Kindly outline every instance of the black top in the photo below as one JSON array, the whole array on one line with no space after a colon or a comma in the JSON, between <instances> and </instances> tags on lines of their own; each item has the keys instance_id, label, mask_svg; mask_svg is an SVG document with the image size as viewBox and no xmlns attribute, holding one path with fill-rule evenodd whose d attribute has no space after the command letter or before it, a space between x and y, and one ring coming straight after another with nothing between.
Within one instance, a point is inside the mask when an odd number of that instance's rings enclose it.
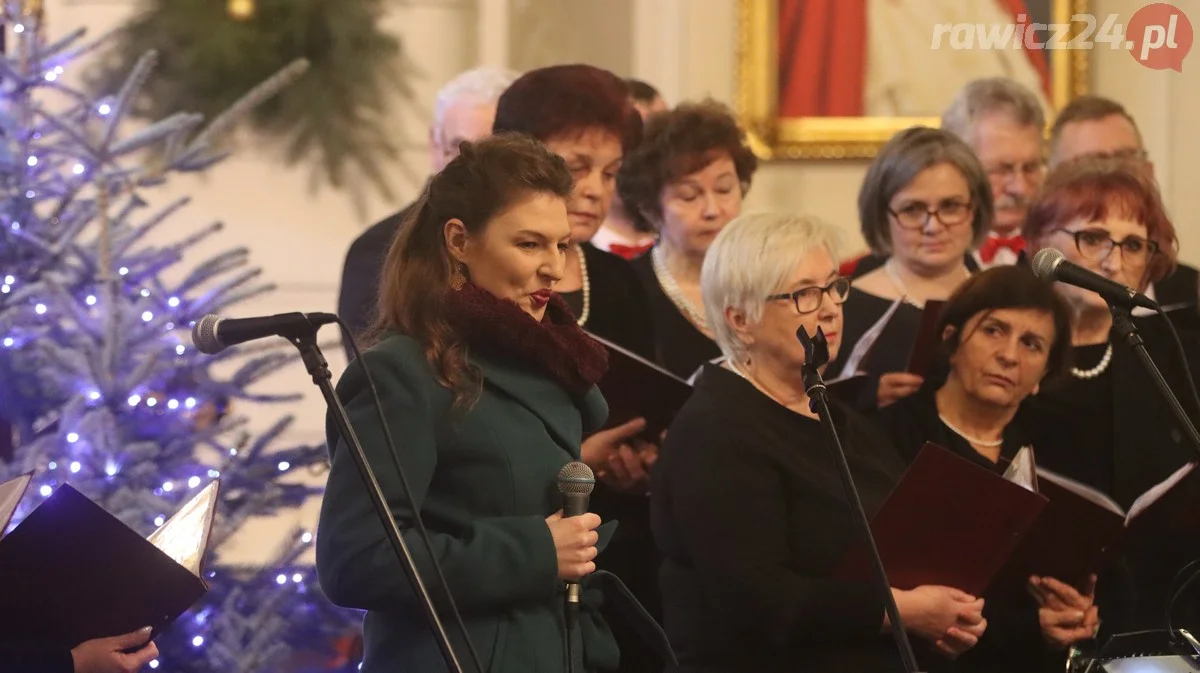
<instances>
[{"instance_id":1,"label":"black top","mask_svg":"<svg viewBox=\"0 0 1200 673\"><path fill-rule=\"evenodd\" d=\"M649 359L654 358L654 337L652 319L645 294L637 274L627 260L616 255L597 249L588 242L581 245L587 269L590 296L587 322L582 325L583 329ZM580 316L583 309L583 290L561 293L574 315Z\"/></svg>"},{"instance_id":2,"label":"black top","mask_svg":"<svg viewBox=\"0 0 1200 673\"><path fill-rule=\"evenodd\" d=\"M951 671L957 673L1059 673L1065 667L1065 652L1047 649L1041 635L1036 603L1022 586L997 586L985 593L984 615L989 626L977 645L952 662L933 656L922 656L925 671ZM936 399L937 386L927 384L916 393L876 412L874 418L887 433L905 460L911 464L926 442L931 442L992 471L1002 472L1020 449L1028 444L1018 416L1003 432L1000 459L996 464L975 450L967 440L946 425L939 416Z\"/></svg>"},{"instance_id":3,"label":"black top","mask_svg":"<svg viewBox=\"0 0 1200 673\"><path fill-rule=\"evenodd\" d=\"M582 328L650 360L654 357L653 325L645 295L636 273L627 260L584 243L581 247L586 262L590 295L588 317ZM596 560L598 568L609 571L619 576L656 620L661 612L657 581L659 558L650 529L648 497L644 494L618 492L599 480L590 500L590 509L606 521L615 519L620 523L603 555ZM606 604L602 610L621 651L621 673L644 673L661 672L663 665L661 657L651 649L612 604ZM561 294L574 314L580 316L583 308L583 289Z\"/></svg>"},{"instance_id":4,"label":"black top","mask_svg":"<svg viewBox=\"0 0 1200 673\"><path fill-rule=\"evenodd\" d=\"M685 379L689 378L704 364L721 357L721 352L716 343L692 324L679 310L667 295L655 275L650 251L631 261L637 273L648 301L654 326L655 348L654 361L667 370Z\"/></svg>"},{"instance_id":5,"label":"black top","mask_svg":"<svg viewBox=\"0 0 1200 673\"><path fill-rule=\"evenodd\" d=\"M361 338L370 325L376 315L380 278L384 262L393 240L401 224L416 204L414 203L373 225L353 241L345 257L337 308L338 314L348 326L352 335L356 340ZM348 359L353 357L349 343L344 344Z\"/></svg>"},{"instance_id":6,"label":"black top","mask_svg":"<svg viewBox=\"0 0 1200 673\"><path fill-rule=\"evenodd\" d=\"M868 375L869 381L864 388L864 393L856 405L860 410L871 411L877 406L878 380L882 374L907 370L910 356L919 332L923 313L921 309L908 302L901 302L865 358L860 363L858 372L842 372L851 353L867 331L886 314L895 301L852 288L843 307L843 330L838 355L827 367L825 378L829 380L861 372Z\"/></svg>"},{"instance_id":7,"label":"black top","mask_svg":"<svg viewBox=\"0 0 1200 673\"><path fill-rule=\"evenodd\" d=\"M847 548L858 536L834 459L829 452L819 423L777 404L737 374L715 365L706 365L693 395L672 424L655 469L651 509L654 535L665 558L661 576L665 626L683 672L727 673L754 671L821 673L889 672L903 670L892 636L880 633L884 609L879 589L869 583L830 579ZM903 473L903 463L880 432L850 408L833 401L835 419L867 516L875 512Z\"/></svg>"},{"instance_id":8,"label":"black top","mask_svg":"<svg viewBox=\"0 0 1200 673\"><path fill-rule=\"evenodd\" d=\"M1102 374L1090 379L1073 379L1069 385L1056 388L1051 385L1037 400L1043 414L1048 412L1067 419L1112 419L1114 409L1113 389L1114 383L1111 364ZM1071 463L1071 477L1108 494L1113 493L1113 480L1114 438L1112 425L1101 422L1068 423L1073 426L1073 437L1077 446L1089 447L1088 451L1079 453ZM1073 347L1074 368L1085 371L1093 369L1101 362L1109 344Z\"/></svg>"},{"instance_id":9,"label":"black top","mask_svg":"<svg viewBox=\"0 0 1200 673\"><path fill-rule=\"evenodd\" d=\"M0 644L0 671L10 671L14 673L74 673L74 662L70 650L40 650Z\"/></svg>"}]
</instances>

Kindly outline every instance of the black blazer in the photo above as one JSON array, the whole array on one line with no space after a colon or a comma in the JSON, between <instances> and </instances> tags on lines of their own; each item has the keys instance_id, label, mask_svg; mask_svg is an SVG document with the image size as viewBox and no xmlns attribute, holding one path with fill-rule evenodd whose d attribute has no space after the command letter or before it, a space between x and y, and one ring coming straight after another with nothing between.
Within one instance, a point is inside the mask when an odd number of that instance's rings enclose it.
<instances>
[{"instance_id":1,"label":"black blazer","mask_svg":"<svg viewBox=\"0 0 1200 673\"><path fill-rule=\"evenodd\" d=\"M379 283L383 265L392 242L401 224L417 204L410 205L373 225L354 240L347 252L344 263L337 308L338 314L346 323L355 339L361 338L375 317L378 299ZM348 359L354 357L350 346L347 342L344 346Z\"/></svg>"},{"instance_id":2,"label":"black blazer","mask_svg":"<svg viewBox=\"0 0 1200 673\"><path fill-rule=\"evenodd\" d=\"M651 508L654 536L665 558L660 576L666 629L681 666L673 671L692 673L798 672L809 673L889 673L903 669L891 635L880 634L884 611L879 589L869 582L844 581L831 578L848 545L859 540L836 467L818 422L781 407L733 371L706 364L692 396L671 426L655 469ZM903 463L880 432L850 408L834 402L836 421L867 515L874 513L903 472Z\"/></svg>"},{"instance_id":3,"label":"black blazer","mask_svg":"<svg viewBox=\"0 0 1200 673\"><path fill-rule=\"evenodd\" d=\"M1128 345L1118 340L1111 359L1112 409L1111 418L1081 418L1063 411L1074 380L1068 380L1061 389L1046 385L1040 394L1027 399L1025 428L1036 448L1038 463L1051 470L1096 486L1109 482L1109 495L1123 507L1128 507L1137 497L1187 463L1200 458L1190 444L1160 394ZM1187 562L1200 557L1200 539L1192 538L1162 538L1149 548L1135 550L1120 559L1127 565L1132 585L1132 607L1104 616L1105 626L1120 630L1165 628L1164 615L1172 578ZM1191 400L1185 378L1188 374L1178 356L1169 332L1159 315L1134 319L1148 351L1194 424L1200 422L1200 412ZM1073 441L1086 424L1109 423L1113 437L1112 454L1097 461L1088 448ZM1179 330L1194 382L1200 359L1200 335L1189 330ZM1200 628L1200 600L1191 600L1186 611L1177 616L1176 626ZM1107 467L1108 475L1096 474L1097 464Z\"/></svg>"}]
</instances>

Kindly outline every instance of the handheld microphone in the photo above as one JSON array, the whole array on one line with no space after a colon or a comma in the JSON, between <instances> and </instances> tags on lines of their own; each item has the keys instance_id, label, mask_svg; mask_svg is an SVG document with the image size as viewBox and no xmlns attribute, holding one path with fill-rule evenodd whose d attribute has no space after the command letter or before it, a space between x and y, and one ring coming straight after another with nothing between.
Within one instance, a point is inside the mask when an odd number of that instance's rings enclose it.
<instances>
[{"instance_id":1,"label":"handheld microphone","mask_svg":"<svg viewBox=\"0 0 1200 673\"><path fill-rule=\"evenodd\" d=\"M563 518L582 515L588 511L590 496L595 486L595 479L592 469L582 462L576 461L565 464L558 474L557 481L558 490L562 496ZM581 596L581 584L577 581L567 582L566 602L567 606L567 619L573 621L578 612Z\"/></svg>"},{"instance_id":2,"label":"handheld microphone","mask_svg":"<svg viewBox=\"0 0 1200 673\"><path fill-rule=\"evenodd\" d=\"M1129 309L1140 307L1157 311L1159 306L1146 296L1110 279L1065 260L1063 252L1052 248L1044 248L1034 256L1031 265L1035 275L1044 280L1061 282L1095 292L1105 299L1110 305Z\"/></svg>"},{"instance_id":3,"label":"handheld microphone","mask_svg":"<svg viewBox=\"0 0 1200 673\"><path fill-rule=\"evenodd\" d=\"M213 314L206 315L195 324L192 331L193 344L202 353L213 355L234 345L271 336L279 336L290 339L302 337L314 333L316 329L325 324L335 323L338 319L336 315L325 313L305 313L294 312L262 317L235 319L221 318Z\"/></svg>"}]
</instances>

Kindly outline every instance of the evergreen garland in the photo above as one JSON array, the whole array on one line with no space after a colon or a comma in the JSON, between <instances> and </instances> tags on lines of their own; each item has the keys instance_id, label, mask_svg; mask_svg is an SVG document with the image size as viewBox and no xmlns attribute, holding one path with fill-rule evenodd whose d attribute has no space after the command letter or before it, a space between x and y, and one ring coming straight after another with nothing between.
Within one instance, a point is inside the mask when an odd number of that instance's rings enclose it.
<instances>
[{"instance_id":1,"label":"evergreen garland","mask_svg":"<svg viewBox=\"0 0 1200 673\"><path fill-rule=\"evenodd\" d=\"M370 187L390 202L395 196L384 169L399 160L394 118L388 113L397 101L414 100L398 39L379 28L386 0L253 0L249 16L231 12L232 5L219 0L143 0L135 18L113 36L88 78L91 90L98 95L113 95L140 56L152 50L160 54L156 75L146 86L131 112L136 117L153 121L181 111L198 112L210 120L268 77L301 58L309 63L309 72L274 97L253 110L245 120L254 131L282 143L287 164L312 163L311 189L323 182L348 191L360 210Z\"/></svg>"}]
</instances>

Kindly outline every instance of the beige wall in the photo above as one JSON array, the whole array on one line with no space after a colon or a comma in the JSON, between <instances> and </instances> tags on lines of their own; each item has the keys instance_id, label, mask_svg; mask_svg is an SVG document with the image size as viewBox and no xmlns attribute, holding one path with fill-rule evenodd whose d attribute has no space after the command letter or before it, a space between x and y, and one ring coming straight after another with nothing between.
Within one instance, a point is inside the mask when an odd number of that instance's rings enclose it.
<instances>
[{"instance_id":1,"label":"beige wall","mask_svg":"<svg viewBox=\"0 0 1200 673\"><path fill-rule=\"evenodd\" d=\"M436 90L455 73L483 62L524 68L566 61L590 62L656 83L671 102L708 95L732 103L735 84L736 0L407 0L394 3L384 25L400 36L413 67L418 103L397 102L394 114L397 136L411 144L405 155L407 170L394 169L391 175L402 201L394 204L372 202L365 217L357 217L343 196L325 190L315 195L307 192L305 171L284 169L269 151L251 144L205 177L176 179L158 195L163 202L182 193L193 196L193 204L164 230L173 238L190 226L221 219L230 225L206 250L248 245L279 291L239 307L232 314L242 316L298 310L333 311L344 251L363 228L415 196L428 163L423 142ZM1200 104L1200 56L1190 56L1182 73L1149 71L1136 64L1127 53L1101 49L1093 52L1093 89L1123 102L1140 121L1167 200L1181 232L1184 259L1200 265L1200 192L1191 178L1200 165L1200 125L1193 121ZM789 162L763 165L749 199L749 208L813 212L842 226L857 246L855 199L865 162ZM307 399L288 408L249 409L260 427L287 410L299 415L289 440L321 442L324 406L301 366L274 376L263 389L305 392ZM52 36L85 25L95 36L123 20L135 6L134 0L46 0ZM287 520L264 522L248 530L238 553L251 557L275 546L276 538L293 523ZM1097 14L1119 11L1125 18L1146 1L1095 0ZM1200 0L1174 0L1196 22L1200 22ZM295 521L316 522L316 502L296 513ZM339 350L327 350L336 377L345 364Z\"/></svg>"}]
</instances>

